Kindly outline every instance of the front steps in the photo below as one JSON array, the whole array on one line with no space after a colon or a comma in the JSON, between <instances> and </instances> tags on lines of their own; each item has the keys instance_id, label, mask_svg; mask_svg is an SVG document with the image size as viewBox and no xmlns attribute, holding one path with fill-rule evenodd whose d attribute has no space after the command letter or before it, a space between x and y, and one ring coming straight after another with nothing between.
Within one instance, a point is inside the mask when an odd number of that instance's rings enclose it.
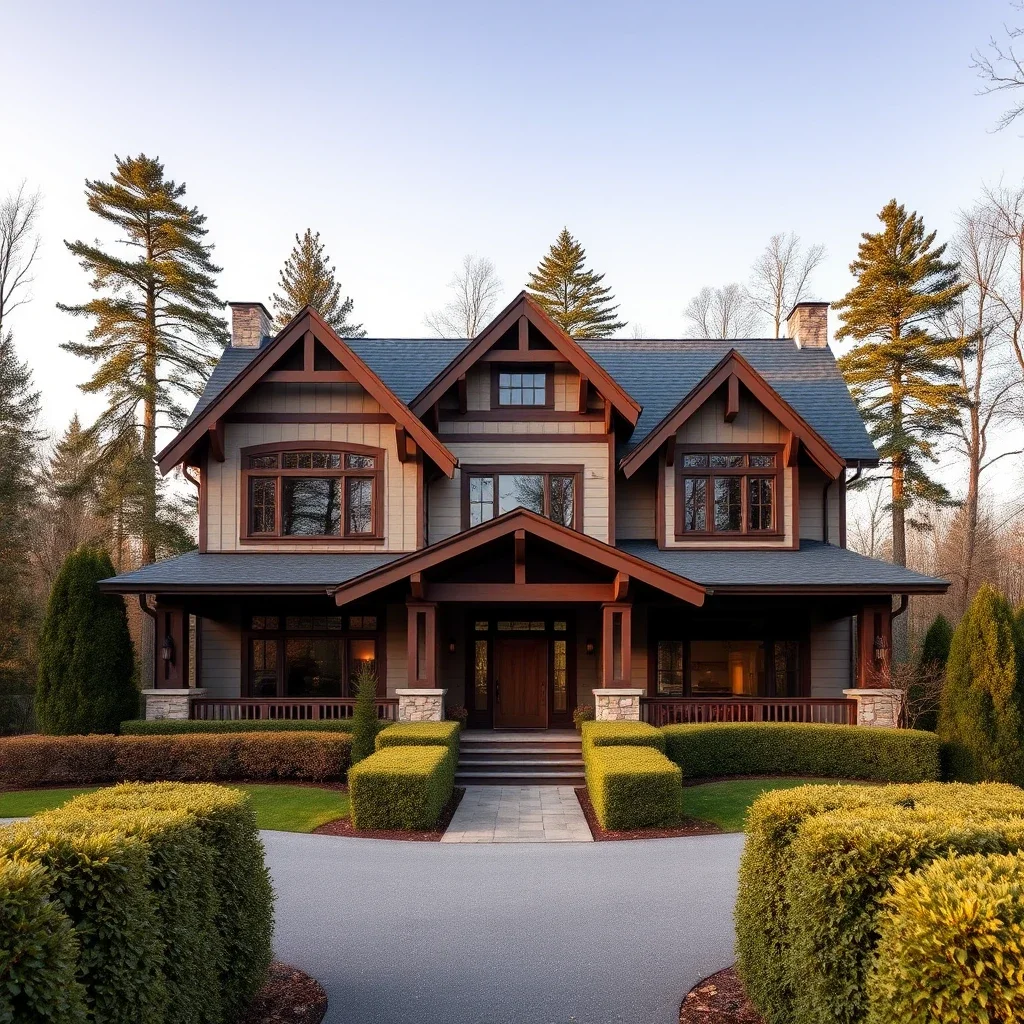
<instances>
[{"instance_id":1,"label":"front steps","mask_svg":"<svg viewBox=\"0 0 1024 1024\"><path fill-rule=\"evenodd\" d=\"M580 736L573 731L535 731L499 732L484 730L469 730L462 733L460 739L460 754L456 777L456 785L556 785L577 787L585 785Z\"/></svg>"}]
</instances>

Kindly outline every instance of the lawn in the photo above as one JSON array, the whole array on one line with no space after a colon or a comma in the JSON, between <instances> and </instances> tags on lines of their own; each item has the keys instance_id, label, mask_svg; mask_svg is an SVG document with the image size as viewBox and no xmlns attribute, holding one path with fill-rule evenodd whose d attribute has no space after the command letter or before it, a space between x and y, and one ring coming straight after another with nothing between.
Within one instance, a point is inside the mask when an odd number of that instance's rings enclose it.
<instances>
[{"instance_id":1,"label":"lawn","mask_svg":"<svg viewBox=\"0 0 1024 1024\"><path fill-rule=\"evenodd\" d=\"M251 794L256 811L258 826L263 829L306 833L331 820L349 815L349 800L346 792L309 786L239 784L233 787ZM0 817L22 817L58 807L69 799L81 793L94 792L99 786L73 789L40 789L0 793Z\"/></svg>"},{"instance_id":2,"label":"lawn","mask_svg":"<svg viewBox=\"0 0 1024 1024\"><path fill-rule=\"evenodd\" d=\"M775 790L795 788L806 784L820 784L834 780L800 778L766 778L762 779L743 779L715 782L684 788L684 812L687 817L697 818L714 823L725 832L743 832L746 812L755 799L763 793Z\"/></svg>"}]
</instances>

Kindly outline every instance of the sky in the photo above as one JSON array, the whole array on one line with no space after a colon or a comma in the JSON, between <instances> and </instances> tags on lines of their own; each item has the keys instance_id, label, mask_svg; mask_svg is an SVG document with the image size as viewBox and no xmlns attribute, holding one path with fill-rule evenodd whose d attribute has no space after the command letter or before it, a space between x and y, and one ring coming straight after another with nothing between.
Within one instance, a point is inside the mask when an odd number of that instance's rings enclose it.
<instances>
[{"instance_id":1,"label":"sky","mask_svg":"<svg viewBox=\"0 0 1024 1024\"><path fill-rule=\"evenodd\" d=\"M49 1L7 5L0 17L4 46L0 75L0 195L24 181L43 195L42 240L31 304L13 313L10 326L43 394L42 427L60 432L74 411L90 421L102 402L77 390L92 367L58 346L83 337L87 325L55 308L89 298L88 280L62 242L108 236L84 203L83 182L110 175L116 153L158 156L207 219L223 299L269 301L296 232L317 229L370 336L428 336L422 318L447 300L446 285L466 252L489 256L504 284L502 303L514 296L563 225L577 236L617 297L622 317L652 337L685 336L682 308L699 287L743 279L772 232L793 231L829 252L814 280L815 297L837 300L851 285L848 269L861 232L877 228L876 213L895 196L945 237L984 184L1024 177L1024 129L993 130L1006 96L982 96L970 54L1018 16L1007 0L863 0L859 2L475 3L129 3Z\"/></svg>"}]
</instances>

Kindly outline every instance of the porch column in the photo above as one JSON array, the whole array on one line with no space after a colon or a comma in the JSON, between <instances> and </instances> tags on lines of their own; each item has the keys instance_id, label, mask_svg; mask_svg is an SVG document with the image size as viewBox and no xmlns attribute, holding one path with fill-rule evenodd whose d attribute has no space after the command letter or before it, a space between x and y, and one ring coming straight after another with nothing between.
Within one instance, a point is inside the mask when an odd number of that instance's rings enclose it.
<instances>
[{"instance_id":1,"label":"porch column","mask_svg":"<svg viewBox=\"0 0 1024 1024\"><path fill-rule=\"evenodd\" d=\"M395 691L399 701L398 718L399 722L426 721L440 721L444 719L444 698L446 690L437 687L439 650L437 603L410 601L407 605L407 669L408 687Z\"/></svg>"},{"instance_id":2,"label":"porch column","mask_svg":"<svg viewBox=\"0 0 1024 1024\"><path fill-rule=\"evenodd\" d=\"M160 689L187 689L189 685L189 615L184 608L157 605L153 613L155 628L155 644L154 687Z\"/></svg>"},{"instance_id":3,"label":"porch column","mask_svg":"<svg viewBox=\"0 0 1024 1024\"><path fill-rule=\"evenodd\" d=\"M876 602L863 605L858 614L858 642L856 687L861 688L884 688L889 685L891 661L891 628L892 604Z\"/></svg>"},{"instance_id":4,"label":"porch column","mask_svg":"<svg viewBox=\"0 0 1024 1024\"><path fill-rule=\"evenodd\" d=\"M631 620L631 604L624 602L602 604L602 671L601 682L602 688L617 687L629 687L631 679L631 651L632 643Z\"/></svg>"}]
</instances>

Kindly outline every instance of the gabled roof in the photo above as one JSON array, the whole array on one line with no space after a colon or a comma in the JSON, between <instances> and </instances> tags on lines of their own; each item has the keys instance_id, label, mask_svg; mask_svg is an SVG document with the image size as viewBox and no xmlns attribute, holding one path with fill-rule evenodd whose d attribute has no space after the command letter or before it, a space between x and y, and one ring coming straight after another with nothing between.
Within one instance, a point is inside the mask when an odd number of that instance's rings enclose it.
<instances>
[{"instance_id":1,"label":"gabled roof","mask_svg":"<svg viewBox=\"0 0 1024 1024\"><path fill-rule=\"evenodd\" d=\"M523 291L467 346L424 388L410 404L416 414L422 416L487 352L522 318L534 326L558 354L575 367L631 426L635 425L641 413L641 405L574 340L546 314L536 301Z\"/></svg>"},{"instance_id":2,"label":"gabled roof","mask_svg":"<svg viewBox=\"0 0 1024 1024\"><path fill-rule=\"evenodd\" d=\"M534 512L519 508L351 579L334 589L337 604L349 603L409 577L412 573L426 570L504 537L514 536L519 530L556 545L698 607L703 604L705 590L700 585L617 548L554 522Z\"/></svg>"},{"instance_id":3,"label":"gabled roof","mask_svg":"<svg viewBox=\"0 0 1024 1024\"><path fill-rule=\"evenodd\" d=\"M223 415L249 392L293 346L307 339L307 364L312 362L312 346L318 342L397 423L406 429L409 435L449 478L454 474L456 459L443 443L425 426L351 347L310 307L306 305L269 344L260 346L248 360L237 359L238 370L215 394L208 386L211 396L204 404L202 399L187 424L157 456L157 463L163 474L182 461L209 430L214 429ZM222 360L210 380L226 362Z\"/></svg>"},{"instance_id":4,"label":"gabled roof","mask_svg":"<svg viewBox=\"0 0 1024 1024\"><path fill-rule=\"evenodd\" d=\"M845 462L835 451L750 364L732 347L689 393L654 426L640 443L620 461L620 467L627 477L632 476L659 448L668 439L674 437L679 428L724 385L736 389L736 399L738 403L738 384L742 384L787 430L802 443L808 454L825 473L835 480L843 470Z\"/></svg>"}]
</instances>

